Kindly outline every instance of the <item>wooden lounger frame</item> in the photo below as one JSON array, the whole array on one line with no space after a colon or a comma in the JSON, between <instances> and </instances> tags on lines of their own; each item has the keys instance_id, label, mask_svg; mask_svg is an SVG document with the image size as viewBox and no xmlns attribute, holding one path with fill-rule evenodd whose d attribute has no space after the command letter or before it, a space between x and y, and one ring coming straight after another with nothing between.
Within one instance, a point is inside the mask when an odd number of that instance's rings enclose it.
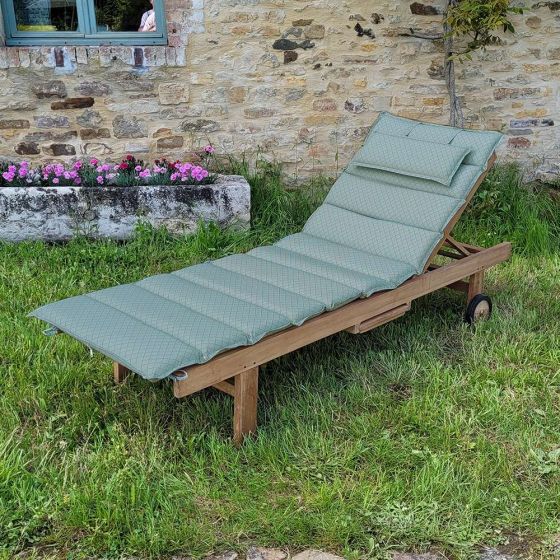
<instances>
[{"instance_id":1,"label":"wooden lounger frame","mask_svg":"<svg viewBox=\"0 0 560 560\"><path fill-rule=\"evenodd\" d=\"M245 436L255 431L257 426L257 402L259 366L309 344L342 331L361 334L401 316L408 312L412 300L445 287L464 292L469 302L482 291L485 270L508 259L511 253L511 245L508 241L486 249L459 242L451 237L450 232L495 160L494 154L486 169L471 191L467 201L452 218L444 232L445 236L432 253L423 273L410 279L395 289L376 293L368 298L357 300L308 320L300 326L290 328L267 336L252 346L245 346L224 352L203 364L191 366L174 374L173 388L175 397L181 398L209 387L213 387L233 397L234 403L233 426L233 437L236 444L240 444ZM114 363L114 378L117 383L123 382L130 372L122 364ZM433 262L437 255L449 258L450 263L439 265Z\"/></svg>"}]
</instances>

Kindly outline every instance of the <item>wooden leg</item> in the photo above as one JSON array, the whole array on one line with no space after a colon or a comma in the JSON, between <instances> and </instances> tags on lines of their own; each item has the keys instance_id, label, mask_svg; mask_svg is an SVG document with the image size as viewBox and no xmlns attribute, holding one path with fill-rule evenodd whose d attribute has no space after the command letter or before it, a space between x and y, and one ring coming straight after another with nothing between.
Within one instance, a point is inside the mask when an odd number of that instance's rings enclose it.
<instances>
[{"instance_id":1,"label":"wooden leg","mask_svg":"<svg viewBox=\"0 0 560 560\"><path fill-rule=\"evenodd\" d=\"M467 303L471 301L474 296L482 292L483 288L484 275L484 271L480 271L475 273L469 277L467 299Z\"/></svg>"},{"instance_id":2,"label":"wooden leg","mask_svg":"<svg viewBox=\"0 0 560 560\"><path fill-rule=\"evenodd\" d=\"M255 432L257 425L257 405L258 383L258 372L259 368L255 367L247 370L235 376L234 397L234 412L233 421L234 441L236 445L240 445L246 435Z\"/></svg>"},{"instance_id":3,"label":"wooden leg","mask_svg":"<svg viewBox=\"0 0 560 560\"><path fill-rule=\"evenodd\" d=\"M127 377L131 373L129 369L122 365L117 362L113 362L113 374L115 383L119 384L124 382Z\"/></svg>"}]
</instances>

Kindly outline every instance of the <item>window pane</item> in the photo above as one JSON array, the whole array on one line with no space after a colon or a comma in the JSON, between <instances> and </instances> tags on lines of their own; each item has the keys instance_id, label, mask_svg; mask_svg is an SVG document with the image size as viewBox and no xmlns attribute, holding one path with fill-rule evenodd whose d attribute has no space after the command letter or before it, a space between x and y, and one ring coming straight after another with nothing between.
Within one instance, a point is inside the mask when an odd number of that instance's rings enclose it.
<instances>
[{"instance_id":1,"label":"window pane","mask_svg":"<svg viewBox=\"0 0 560 560\"><path fill-rule=\"evenodd\" d=\"M156 26L155 13L153 7L153 1L145 0L94 0L97 28L98 32L156 31Z\"/></svg>"},{"instance_id":2,"label":"window pane","mask_svg":"<svg viewBox=\"0 0 560 560\"><path fill-rule=\"evenodd\" d=\"M76 31L78 28L78 18L76 4L76 0L14 0L14 9L16 17L17 31L38 31L42 32L59 31Z\"/></svg>"}]
</instances>

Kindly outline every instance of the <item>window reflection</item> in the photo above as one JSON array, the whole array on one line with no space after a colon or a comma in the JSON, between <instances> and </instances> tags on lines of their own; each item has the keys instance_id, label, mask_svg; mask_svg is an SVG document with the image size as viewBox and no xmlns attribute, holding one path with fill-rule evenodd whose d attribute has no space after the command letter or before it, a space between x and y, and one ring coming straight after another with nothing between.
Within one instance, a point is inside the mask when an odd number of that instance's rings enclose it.
<instances>
[{"instance_id":1,"label":"window reflection","mask_svg":"<svg viewBox=\"0 0 560 560\"><path fill-rule=\"evenodd\" d=\"M153 0L95 0L95 12L98 32L126 32L137 31L152 32L156 31L156 23L155 12L153 8Z\"/></svg>"},{"instance_id":2,"label":"window reflection","mask_svg":"<svg viewBox=\"0 0 560 560\"><path fill-rule=\"evenodd\" d=\"M76 5L76 0L14 0L14 9L16 18L17 30L19 31L48 32L53 31L76 31L78 28L78 21Z\"/></svg>"}]
</instances>

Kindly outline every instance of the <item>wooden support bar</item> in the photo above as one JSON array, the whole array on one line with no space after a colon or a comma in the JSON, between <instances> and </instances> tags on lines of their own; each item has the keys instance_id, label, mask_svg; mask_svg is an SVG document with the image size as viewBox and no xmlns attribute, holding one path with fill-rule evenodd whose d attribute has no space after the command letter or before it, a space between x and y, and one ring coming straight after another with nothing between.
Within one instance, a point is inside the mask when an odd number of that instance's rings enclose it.
<instances>
[{"instance_id":1,"label":"wooden support bar","mask_svg":"<svg viewBox=\"0 0 560 560\"><path fill-rule=\"evenodd\" d=\"M256 432L257 422L258 372L260 371L258 367L254 367L235 376L233 428L233 439L238 446L248 434Z\"/></svg>"},{"instance_id":2,"label":"wooden support bar","mask_svg":"<svg viewBox=\"0 0 560 560\"><path fill-rule=\"evenodd\" d=\"M467 293L469 288L469 282L463 280L459 280L446 286L446 288L451 289L462 292ZM435 270L443 266L433 263L429 266L428 270Z\"/></svg>"},{"instance_id":3,"label":"wooden support bar","mask_svg":"<svg viewBox=\"0 0 560 560\"><path fill-rule=\"evenodd\" d=\"M462 255L467 257L470 253L466 246L460 242L456 240L449 235L446 238L445 243L450 246L452 247Z\"/></svg>"},{"instance_id":4,"label":"wooden support bar","mask_svg":"<svg viewBox=\"0 0 560 560\"><path fill-rule=\"evenodd\" d=\"M221 381L217 383L214 384L213 387L229 395L234 397L235 395L235 384L227 380L225 381Z\"/></svg>"},{"instance_id":5,"label":"wooden support bar","mask_svg":"<svg viewBox=\"0 0 560 560\"><path fill-rule=\"evenodd\" d=\"M469 193L464 203L451 219L445 228L444 233L445 236L435 247L427 261L424 270L427 270L428 266L445 242L445 238L449 236L454 227L466 208L469 204L472 198L484 180L496 159L496 155L494 152L489 159L484 172L480 175L475 184ZM468 250L468 245L464 245Z\"/></svg>"},{"instance_id":6,"label":"wooden support bar","mask_svg":"<svg viewBox=\"0 0 560 560\"><path fill-rule=\"evenodd\" d=\"M408 311L410 310L410 303L405 303L385 312L368 319L345 330L354 334L362 334L402 316Z\"/></svg>"},{"instance_id":7,"label":"wooden support bar","mask_svg":"<svg viewBox=\"0 0 560 560\"><path fill-rule=\"evenodd\" d=\"M117 362L113 362L113 372L114 382L118 384L123 383L130 374L132 372L128 368Z\"/></svg>"},{"instance_id":8,"label":"wooden support bar","mask_svg":"<svg viewBox=\"0 0 560 560\"><path fill-rule=\"evenodd\" d=\"M467 299L467 303L471 301L474 296L482 292L483 288L484 274L484 270L472 274L469 278L468 284Z\"/></svg>"},{"instance_id":9,"label":"wooden support bar","mask_svg":"<svg viewBox=\"0 0 560 560\"><path fill-rule=\"evenodd\" d=\"M464 243L462 243L463 247L465 247L471 254L473 253L477 253L484 250L484 248Z\"/></svg>"},{"instance_id":10,"label":"wooden support bar","mask_svg":"<svg viewBox=\"0 0 560 560\"><path fill-rule=\"evenodd\" d=\"M440 249L437 254L441 256L443 256L456 260L464 258L464 255L457 253L445 250L446 249Z\"/></svg>"},{"instance_id":11,"label":"wooden support bar","mask_svg":"<svg viewBox=\"0 0 560 560\"><path fill-rule=\"evenodd\" d=\"M220 354L208 362L187 368L188 374L187 379L177 379L173 384L175 397L181 398L243 372L247 371L278 357L316 341L351 327L375 316L441 288L448 286L498 263L507 260L511 254L511 244L505 242L414 277L395 289L377 293L368 298L352 302L340 308L322 314L307 321L300 326L291 328L268 336L252 346L240 347Z\"/></svg>"}]
</instances>

